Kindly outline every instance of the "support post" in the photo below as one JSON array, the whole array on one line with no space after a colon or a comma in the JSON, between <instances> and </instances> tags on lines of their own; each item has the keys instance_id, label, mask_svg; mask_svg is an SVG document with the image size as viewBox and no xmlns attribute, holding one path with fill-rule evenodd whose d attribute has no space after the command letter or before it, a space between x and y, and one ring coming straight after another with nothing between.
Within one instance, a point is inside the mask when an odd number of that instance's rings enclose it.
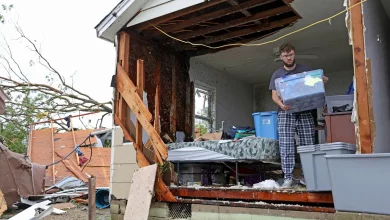
<instances>
[{"instance_id":1,"label":"support post","mask_svg":"<svg viewBox=\"0 0 390 220\"><path fill-rule=\"evenodd\" d=\"M236 184L239 185L239 179L238 166L238 162L237 161L235 162L236 168Z\"/></svg>"},{"instance_id":2,"label":"support post","mask_svg":"<svg viewBox=\"0 0 390 220\"><path fill-rule=\"evenodd\" d=\"M177 78L176 61L176 57L174 56L172 56L172 94L171 105L172 103L171 110L171 130L173 134L173 141L176 141L176 127L177 109L177 101L176 97L177 89Z\"/></svg>"},{"instance_id":3,"label":"support post","mask_svg":"<svg viewBox=\"0 0 390 220\"><path fill-rule=\"evenodd\" d=\"M96 210L96 178L93 176L91 176L88 180L88 220L95 220Z\"/></svg>"},{"instance_id":4,"label":"support post","mask_svg":"<svg viewBox=\"0 0 390 220\"><path fill-rule=\"evenodd\" d=\"M355 128L357 139L356 143L357 145L358 153L373 153L373 144L371 136L369 105L368 97L367 82L368 82L366 68L365 52L364 33L363 20L362 5L360 4L353 7L350 11L351 32L352 40L352 44L354 64L354 74L356 81L356 89L357 110L357 125L355 125L356 129ZM357 4L361 2L361 0L349 0L349 6Z\"/></svg>"}]
</instances>

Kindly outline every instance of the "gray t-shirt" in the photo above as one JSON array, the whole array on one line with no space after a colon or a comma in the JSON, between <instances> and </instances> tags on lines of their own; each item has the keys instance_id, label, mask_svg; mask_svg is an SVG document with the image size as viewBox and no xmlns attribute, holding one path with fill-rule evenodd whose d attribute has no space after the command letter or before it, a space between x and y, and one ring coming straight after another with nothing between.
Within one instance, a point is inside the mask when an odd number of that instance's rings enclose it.
<instances>
[{"instance_id":1,"label":"gray t-shirt","mask_svg":"<svg viewBox=\"0 0 390 220\"><path fill-rule=\"evenodd\" d=\"M282 77L286 75L290 75L300 73L307 71L309 71L313 70L309 67L305 65L300 64L296 64L296 67L292 70L286 70L283 66L276 70L273 74L270 82L269 89L272 90L276 90L275 81L275 79Z\"/></svg>"}]
</instances>

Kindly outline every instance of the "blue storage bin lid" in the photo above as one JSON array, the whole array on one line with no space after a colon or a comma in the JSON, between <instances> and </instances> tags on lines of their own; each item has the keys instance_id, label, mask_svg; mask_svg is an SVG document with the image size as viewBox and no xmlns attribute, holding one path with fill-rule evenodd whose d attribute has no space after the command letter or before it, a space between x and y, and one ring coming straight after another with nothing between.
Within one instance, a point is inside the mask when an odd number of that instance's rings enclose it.
<instances>
[{"instance_id":1,"label":"blue storage bin lid","mask_svg":"<svg viewBox=\"0 0 390 220\"><path fill-rule=\"evenodd\" d=\"M253 113L252 116L259 115L264 116L268 116L273 114L277 114L277 112L275 111L270 111L268 112L261 112Z\"/></svg>"}]
</instances>

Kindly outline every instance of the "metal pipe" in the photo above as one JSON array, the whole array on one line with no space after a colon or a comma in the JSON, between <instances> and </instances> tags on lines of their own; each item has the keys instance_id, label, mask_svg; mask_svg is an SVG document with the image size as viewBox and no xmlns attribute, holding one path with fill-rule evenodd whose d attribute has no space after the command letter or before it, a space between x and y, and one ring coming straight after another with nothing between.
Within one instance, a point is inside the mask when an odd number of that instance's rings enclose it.
<instances>
[{"instance_id":1,"label":"metal pipe","mask_svg":"<svg viewBox=\"0 0 390 220\"><path fill-rule=\"evenodd\" d=\"M96 212L96 178L93 176L91 176L88 181L88 220L95 220Z\"/></svg>"}]
</instances>

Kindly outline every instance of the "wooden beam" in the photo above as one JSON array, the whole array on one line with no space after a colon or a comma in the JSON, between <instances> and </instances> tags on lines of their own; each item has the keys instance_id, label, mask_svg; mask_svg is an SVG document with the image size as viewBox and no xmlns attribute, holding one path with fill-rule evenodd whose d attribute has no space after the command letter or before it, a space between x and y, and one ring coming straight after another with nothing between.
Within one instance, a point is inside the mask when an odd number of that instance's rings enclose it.
<instances>
[{"instance_id":1,"label":"wooden beam","mask_svg":"<svg viewBox=\"0 0 390 220\"><path fill-rule=\"evenodd\" d=\"M142 60L137 60L137 92L142 102L143 100L143 95L145 83L144 66L144 61ZM142 126L138 119L137 121L136 128L136 142L142 152L143 145L142 136Z\"/></svg>"},{"instance_id":2,"label":"wooden beam","mask_svg":"<svg viewBox=\"0 0 390 220\"><path fill-rule=\"evenodd\" d=\"M180 10L161 17L155 18L149 21L142 23L138 25L135 25L135 29L139 32L140 32L152 26L156 26L162 23L164 23L168 21L188 14L207 8L218 4L227 1L225 0L212 0L214 1L209 1L199 4L195 5L191 7Z\"/></svg>"},{"instance_id":3,"label":"wooden beam","mask_svg":"<svg viewBox=\"0 0 390 220\"><path fill-rule=\"evenodd\" d=\"M115 124L119 125L122 128L125 138L127 138L125 139L134 143L137 143L135 142L136 136L135 138L135 133L132 133L128 132L125 125L117 115L114 115L114 120ZM133 125L135 128L134 124ZM127 137L126 135L127 133Z\"/></svg>"},{"instance_id":4,"label":"wooden beam","mask_svg":"<svg viewBox=\"0 0 390 220\"><path fill-rule=\"evenodd\" d=\"M284 192L278 191L263 191L254 189L249 190L235 189L208 188L202 188L198 189L192 188L170 188L170 191L176 196L184 198L193 198L216 199L229 199L254 201L270 201L289 202L310 203L333 204L333 198L331 193L311 193L303 191L293 191L293 190Z\"/></svg>"},{"instance_id":5,"label":"wooden beam","mask_svg":"<svg viewBox=\"0 0 390 220\"><path fill-rule=\"evenodd\" d=\"M176 135L177 109L177 101L176 97L177 87L177 78L176 57L174 56L172 56L172 85L171 104L171 123L170 121L171 127L171 133L172 131L174 138L174 142L176 139Z\"/></svg>"},{"instance_id":6,"label":"wooden beam","mask_svg":"<svg viewBox=\"0 0 390 220\"><path fill-rule=\"evenodd\" d=\"M240 3L236 1L238 0L227 0L228 3L234 6L234 5L238 5ZM241 13L246 16L248 17L252 15L248 10L242 10Z\"/></svg>"},{"instance_id":7,"label":"wooden beam","mask_svg":"<svg viewBox=\"0 0 390 220\"><path fill-rule=\"evenodd\" d=\"M207 39L194 42L192 43L208 45L214 43L242 36L248 35L253 33L258 32L269 30L270 30L284 26L289 25L294 22L299 18L295 16L294 17L283 19L276 21L268 23L270 24L266 24L256 25L257 26L247 28L221 35ZM190 46L183 47L183 50L186 50L193 47L194 46L188 45Z\"/></svg>"},{"instance_id":8,"label":"wooden beam","mask_svg":"<svg viewBox=\"0 0 390 220\"><path fill-rule=\"evenodd\" d=\"M118 72L117 73L117 88L131 109L138 119L145 130L147 132L155 150L155 153L159 152L163 159L167 159L168 153L167 148L162 140L160 136L156 131L151 123L152 117L151 113L149 111L137 94L135 85L132 82L123 68L118 64L117 67Z\"/></svg>"},{"instance_id":9,"label":"wooden beam","mask_svg":"<svg viewBox=\"0 0 390 220\"><path fill-rule=\"evenodd\" d=\"M221 48L219 49L209 49L199 50L193 53L190 53L189 55L190 57L195 56L200 56L206 54L215 53L228 49L236 47L238 47L241 45L233 45L235 46ZM234 44L244 44L259 40L265 38L274 34L278 32L285 27L277 29L276 30L270 33L259 37L259 36L242 40L238 41L235 41Z\"/></svg>"},{"instance_id":10,"label":"wooden beam","mask_svg":"<svg viewBox=\"0 0 390 220\"><path fill-rule=\"evenodd\" d=\"M357 141L358 149L361 149L361 153L373 153L373 143L371 137L370 118L368 96L367 81L367 77L365 61L365 53L364 32L363 21L362 6L359 4L351 9L350 14L352 34L352 41L354 64L354 73L356 80L356 92L358 121L357 128L358 126ZM361 0L349 0L349 5L351 6L361 2Z\"/></svg>"},{"instance_id":11,"label":"wooden beam","mask_svg":"<svg viewBox=\"0 0 390 220\"><path fill-rule=\"evenodd\" d=\"M156 85L155 104L155 109L154 126L156 131L160 134L160 102L161 94L160 96L161 84L161 59L159 56L157 63L155 72L156 80Z\"/></svg>"},{"instance_id":12,"label":"wooden beam","mask_svg":"<svg viewBox=\"0 0 390 220\"><path fill-rule=\"evenodd\" d=\"M243 10L248 9L266 4L269 3L277 1L275 0L253 0L234 6L227 8L211 12L211 13L206 14L195 17L191 19L186 20L177 24L168 26L168 27L161 29L168 33L177 31L193 25L199 24L199 23L211 20L239 12Z\"/></svg>"},{"instance_id":13,"label":"wooden beam","mask_svg":"<svg viewBox=\"0 0 390 220\"><path fill-rule=\"evenodd\" d=\"M291 8L287 6L284 6L280 7L269 10L247 17L241 18L231 21L218 25L197 30L175 36L176 37L180 39L185 40L193 38L210 33L234 27L240 25L263 19L276 15L288 12L291 12Z\"/></svg>"}]
</instances>

